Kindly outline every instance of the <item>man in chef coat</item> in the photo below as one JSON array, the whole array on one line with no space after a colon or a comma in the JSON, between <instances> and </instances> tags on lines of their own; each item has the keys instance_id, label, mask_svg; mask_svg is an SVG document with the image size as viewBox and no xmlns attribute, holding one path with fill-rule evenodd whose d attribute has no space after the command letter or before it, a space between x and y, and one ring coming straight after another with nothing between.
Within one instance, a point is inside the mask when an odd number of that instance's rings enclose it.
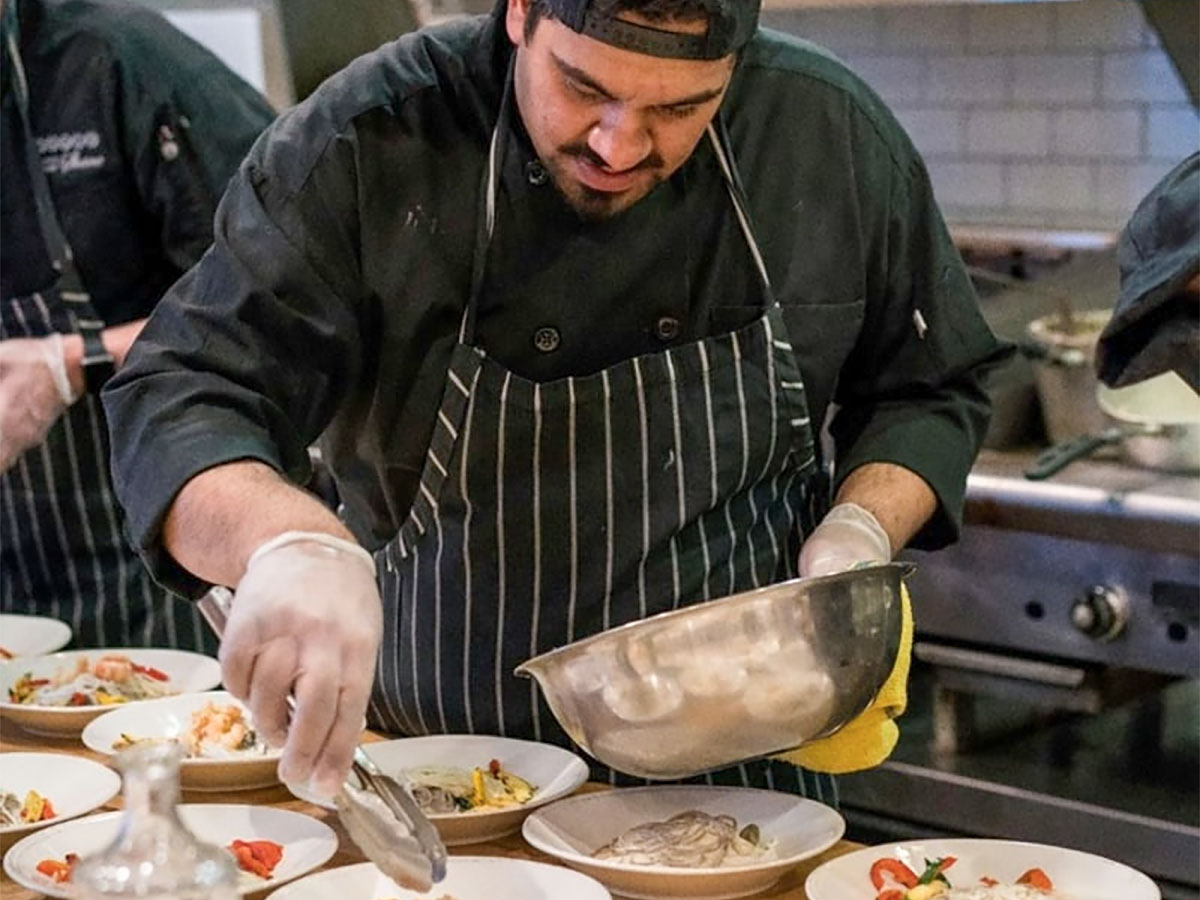
<instances>
[{"instance_id":1,"label":"man in chef coat","mask_svg":"<svg viewBox=\"0 0 1200 900\"><path fill-rule=\"evenodd\" d=\"M421 30L358 60L273 126L223 198L213 250L171 291L108 391L116 480L135 540L158 578L193 597L213 582L237 588L221 654L225 685L247 700L267 737L283 741L288 691L297 698L280 774L332 792L346 770L365 712L372 726L397 733L483 732L568 743L531 683L512 678L512 667L535 653L643 616L804 574L886 559L907 543L936 548L956 537L965 483L989 415L981 374L1005 354L984 324L914 148L877 97L837 61L808 43L757 28L758 0L507 0L491 14ZM775 762L714 776L834 799L828 779ZM320 436L343 500L337 516L294 486L307 476L306 444ZM827 443L816 438L830 412Z\"/></svg>"},{"instance_id":2,"label":"man in chef coat","mask_svg":"<svg viewBox=\"0 0 1200 900\"><path fill-rule=\"evenodd\" d=\"M202 254L212 239L213 214L226 182L259 133L275 116L265 99L210 53L153 12L131 4L85 0L0 0L3 109L0 131L1 263L0 270L0 611L56 617L70 624L78 647L145 646L214 649L216 643L190 603L157 587L124 537L109 473L107 432L98 394L162 295Z\"/></svg>"}]
</instances>

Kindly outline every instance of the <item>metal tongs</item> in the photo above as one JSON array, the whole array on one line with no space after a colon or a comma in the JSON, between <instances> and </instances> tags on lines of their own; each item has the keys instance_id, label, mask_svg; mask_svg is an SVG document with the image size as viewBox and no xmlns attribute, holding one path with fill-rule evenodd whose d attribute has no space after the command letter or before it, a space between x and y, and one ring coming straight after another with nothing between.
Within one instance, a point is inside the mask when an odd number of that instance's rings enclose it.
<instances>
[{"instance_id":1,"label":"metal tongs","mask_svg":"<svg viewBox=\"0 0 1200 900\"><path fill-rule=\"evenodd\" d=\"M340 820L350 837L370 861L403 888L424 892L445 878L447 851L436 830L417 805L406 786L394 777L384 774L359 744L355 749L352 769L362 787L347 779L333 799ZM234 595L226 588L218 586L209 590L196 604L218 637L222 637ZM294 699L289 695L287 702L290 713L295 713Z\"/></svg>"}]
</instances>

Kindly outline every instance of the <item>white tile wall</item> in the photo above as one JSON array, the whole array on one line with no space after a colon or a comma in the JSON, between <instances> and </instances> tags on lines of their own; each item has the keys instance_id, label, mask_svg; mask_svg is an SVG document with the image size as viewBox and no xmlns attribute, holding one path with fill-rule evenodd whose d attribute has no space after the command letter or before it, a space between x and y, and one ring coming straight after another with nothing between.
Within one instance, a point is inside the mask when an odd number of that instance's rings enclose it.
<instances>
[{"instance_id":1,"label":"white tile wall","mask_svg":"<svg viewBox=\"0 0 1200 900\"><path fill-rule=\"evenodd\" d=\"M1098 97L1100 60L1097 55L1086 53L1068 55L1052 54L1044 55L1019 54L1011 58L1013 77L1012 92L1015 101L1041 104L1064 103L1093 103Z\"/></svg>"},{"instance_id":2,"label":"white tile wall","mask_svg":"<svg viewBox=\"0 0 1200 900\"><path fill-rule=\"evenodd\" d=\"M941 205L951 221L1075 228L1119 228L1145 193L1179 160L1200 148L1200 117L1135 0L1065 0L1061 2L865 7L763 13L764 23L813 39L841 56L887 101L926 159Z\"/></svg>"},{"instance_id":3,"label":"white tile wall","mask_svg":"<svg viewBox=\"0 0 1200 900\"><path fill-rule=\"evenodd\" d=\"M1061 109L1054 113L1053 134L1051 154L1055 158L1080 160L1095 159L1136 159L1141 151L1142 111L1136 108L1121 108L1109 109L1093 107L1077 109Z\"/></svg>"},{"instance_id":4,"label":"white tile wall","mask_svg":"<svg viewBox=\"0 0 1200 900\"><path fill-rule=\"evenodd\" d=\"M1050 143L1050 111L1042 109L1005 109L1001 110L976 110L969 114L966 133L967 152L974 157L1011 156L1043 158L1048 155Z\"/></svg>"},{"instance_id":5,"label":"white tile wall","mask_svg":"<svg viewBox=\"0 0 1200 900\"><path fill-rule=\"evenodd\" d=\"M1009 61L1002 56L936 56L927 60L928 74L928 99L948 104L1003 101L1009 96Z\"/></svg>"}]
</instances>

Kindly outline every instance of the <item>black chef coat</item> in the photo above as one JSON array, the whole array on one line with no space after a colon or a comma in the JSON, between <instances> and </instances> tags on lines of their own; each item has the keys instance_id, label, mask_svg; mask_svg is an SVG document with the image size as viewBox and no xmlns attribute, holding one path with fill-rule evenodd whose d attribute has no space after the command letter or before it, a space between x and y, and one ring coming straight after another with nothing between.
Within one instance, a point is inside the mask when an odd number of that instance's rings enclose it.
<instances>
[{"instance_id":1,"label":"black chef coat","mask_svg":"<svg viewBox=\"0 0 1200 900\"><path fill-rule=\"evenodd\" d=\"M402 523L418 480L468 290L482 171L511 47L494 14L423 29L358 60L279 120L255 149L221 203L214 249L168 293L127 364L103 395L113 422L115 479L136 540L160 578L193 594L203 587L160 550L159 528L172 499L188 478L213 465L241 458L259 459L302 481L307 473L306 445L319 436L342 491L346 522L369 548L379 547ZM832 429L839 477L865 462L888 461L918 472L936 491L940 510L916 541L933 548L955 537L967 475L989 416L982 373L1007 353L988 330L933 199L926 171L906 135L872 91L830 55L803 41L762 29L747 46L722 107L762 248L802 369L815 423L836 400ZM518 123L507 146L478 338L485 350L518 374L540 381L595 371L615 361L739 327L761 313L759 289L708 142L644 201L608 222L583 223L560 201Z\"/></svg>"}]
</instances>

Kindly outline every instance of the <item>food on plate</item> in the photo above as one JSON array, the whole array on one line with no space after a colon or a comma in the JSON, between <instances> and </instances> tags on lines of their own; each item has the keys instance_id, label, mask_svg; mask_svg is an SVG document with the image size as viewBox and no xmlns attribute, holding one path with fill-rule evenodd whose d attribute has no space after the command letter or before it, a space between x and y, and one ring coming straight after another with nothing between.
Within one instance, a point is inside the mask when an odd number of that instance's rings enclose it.
<instances>
[{"instance_id":1,"label":"food on plate","mask_svg":"<svg viewBox=\"0 0 1200 900\"><path fill-rule=\"evenodd\" d=\"M978 885L954 887L945 873L957 861L956 857L946 857L925 861L925 867L920 876L901 860L887 857L878 860L870 867L869 876L876 891L876 900L974 900L1046 900L1055 896L1052 882L1041 868L1031 868L1020 875L1013 884L1004 884L989 876L981 877Z\"/></svg>"},{"instance_id":2,"label":"food on plate","mask_svg":"<svg viewBox=\"0 0 1200 900\"><path fill-rule=\"evenodd\" d=\"M439 814L459 812L476 812L501 809L522 805L532 798L537 788L525 779L503 769L499 760L492 759L486 768L475 767L471 770L451 767L429 766L407 769L406 774L412 785L413 798L424 812Z\"/></svg>"},{"instance_id":3,"label":"food on plate","mask_svg":"<svg viewBox=\"0 0 1200 900\"><path fill-rule=\"evenodd\" d=\"M764 840L757 825L749 824L739 830L736 818L728 815L713 815L697 810L689 810L678 814L665 821L646 822L629 829L591 854L593 858L635 865L704 868L732 867L750 865L772 858L774 854L772 843Z\"/></svg>"},{"instance_id":4,"label":"food on plate","mask_svg":"<svg viewBox=\"0 0 1200 900\"><path fill-rule=\"evenodd\" d=\"M166 741L177 741L184 746L187 758L216 758L220 759L247 756L262 756L270 753L270 748L254 729L244 709L236 704L218 704L210 700L202 707L192 712L190 728L186 734L176 738L139 737L124 733L112 743L112 749L121 750L136 744Z\"/></svg>"},{"instance_id":5,"label":"food on plate","mask_svg":"<svg viewBox=\"0 0 1200 900\"><path fill-rule=\"evenodd\" d=\"M79 657L73 667L62 668L51 677L33 677L32 673L26 672L8 689L9 701L17 704L61 707L110 705L165 696L175 693L169 686L169 676L158 669L136 663L124 654L103 654L92 664L86 656Z\"/></svg>"},{"instance_id":6,"label":"food on plate","mask_svg":"<svg viewBox=\"0 0 1200 900\"><path fill-rule=\"evenodd\" d=\"M240 869L264 879L270 879L275 868L283 858L284 852L283 845L267 840L253 840L249 841L234 839L226 848L233 854Z\"/></svg>"},{"instance_id":7,"label":"food on plate","mask_svg":"<svg viewBox=\"0 0 1200 900\"><path fill-rule=\"evenodd\" d=\"M16 794L6 791L0 791L0 826L34 823L51 819L57 815L49 799L34 790L28 790L23 802L19 800Z\"/></svg>"},{"instance_id":8,"label":"food on plate","mask_svg":"<svg viewBox=\"0 0 1200 900\"><path fill-rule=\"evenodd\" d=\"M4 647L0 645L0 660L6 660L15 658L16 654Z\"/></svg>"},{"instance_id":9,"label":"food on plate","mask_svg":"<svg viewBox=\"0 0 1200 900\"><path fill-rule=\"evenodd\" d=\"M74 853L67 853L65 859L46 858L38 862L36 866L36 871L55 883L68 883L72 880L73 871L79 859L78 855Z\"/></svg>"}]
</instances>

